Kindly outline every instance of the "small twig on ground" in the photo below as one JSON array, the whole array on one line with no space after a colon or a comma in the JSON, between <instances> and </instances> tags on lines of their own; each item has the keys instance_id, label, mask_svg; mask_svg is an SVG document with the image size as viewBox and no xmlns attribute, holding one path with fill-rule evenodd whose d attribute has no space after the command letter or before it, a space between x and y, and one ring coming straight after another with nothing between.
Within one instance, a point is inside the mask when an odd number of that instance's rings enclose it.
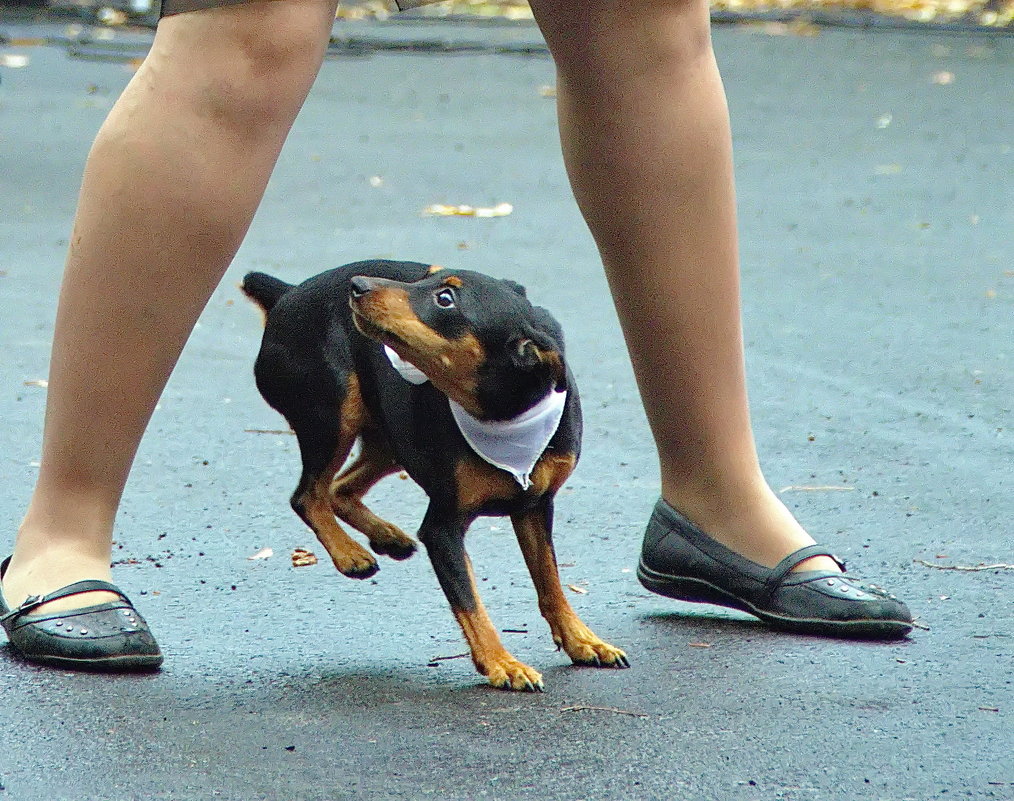
<instances>
[{"instance_id":1,"label":"small twig on ground","mask_svg":"<svg viewBox=\"0 0 1014 801\"><path fill-rule=\"evenodd\" d=\"M429 662L429 664L435 663L435 662L451 660L469 657L471 653L466 653L459 654L447 656L440 656L432 658Z\"/></svg>"},{"instance_id":2,"label":"small twig on ground","mask_svg":"<svg viewBox=\"0 0 1014 801\"><path fill-rule=\"evenodd\" d=\"M244 429L244 433L264 434L275 435L294 435L293 430L271 429Z\"/></svg>"},{"instance_id":3,"label":"small twig on ground","mask_svg":"<svg viewBox=\"0 0 1014 801\"><path fill-rule=\"evenodd\" d=\"M931 630L929 626L916 621L912 621L911 624L914 628L916 628L927 631Z\"/></svg>"},{"instance_id":4,"label":"small twig on ground","mask_svg":"<svg viewBox=\"0 0 1014 801\"><path fill-rule=\"evenodd\" d=\"M833 485L819 485L815 486L809 485L790 485L780 489L778 493L784 493L790 491L855 491L856 487Z\"/></svg>"},{"instance_id":5,"label":"small twig on ground","mask_svg":"<svg viewBox=\"0 0 1014 801\"><path fill-rule=\"evenodd\" d=\"M934 564L918 558L915 562L930 568L941 570L945 570L969 572L974 572L990 570L1014 570L1014 564L999 563L993 564L980 564L975 566L961 565L944 565Z\"/></svg>"},{"instance_id":6,"label":"small twig on ground","mask_svg":"<svg viewBox=\"0 0 1014 801\"><path fill-rule=\"evenodd\" d=\"M562 708L561 707L560 712L589 711L600 711L636 717L645 718L650 716L646 714L612 707L607 707L587 705L576 705Z\"/></svg>"}]
</instances>

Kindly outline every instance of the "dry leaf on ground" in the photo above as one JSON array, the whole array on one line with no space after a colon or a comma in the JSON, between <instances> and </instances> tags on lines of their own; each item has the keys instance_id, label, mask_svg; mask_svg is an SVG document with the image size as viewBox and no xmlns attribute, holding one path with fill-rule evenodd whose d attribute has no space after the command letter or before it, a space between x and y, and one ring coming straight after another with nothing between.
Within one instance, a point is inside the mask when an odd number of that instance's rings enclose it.
<instances>
[{"instance_id":1,"label":"dry leaf on ground","mask_svg":"<svg viewBox=\"0 0 1014 801\"><path fill-rule=\"evenodd\" d=\"M317 557L312 552L300 547L296 547L291 554L291 560L293 567L299 567L315 565L318 561Z\"/></svg>"},{"instance_id":2,"label":"dry leaf on ground","mask_svg":"<svg viewBox=\"0 0 1014 801\"><path fill-rule=\"evenodd\" d=\"M22 68L28 66L29 62L29 56L21 54L5 53L0 55L0 67L15 68Z\"/></svg>"},{"instance_id":3,"label":"dry leaf on ground","mask_svg":"<svg viewBox=\"0 0 1014 801\"><path fill-rule=\"evenodd\" d=\"M97 12L96 16L101 23L112 26L124 25L128 20L128 16L126 12L122 10L109 7L103 7Z\"/></svg>"},{"instance_id":4,"label":"dry leaf on ground","mask_svg":"<svg viewBox=\"0 0 1014 801\"><path fill-rule=\"evenodd\" d=\"M509 203L500 203L492 207L476 207L464 204L459 205L439 204L432 204L423 209L423 216L467 216L487 218L505 216L510 215L513 211L513 206Z\"/></svg>"}]
</instances>

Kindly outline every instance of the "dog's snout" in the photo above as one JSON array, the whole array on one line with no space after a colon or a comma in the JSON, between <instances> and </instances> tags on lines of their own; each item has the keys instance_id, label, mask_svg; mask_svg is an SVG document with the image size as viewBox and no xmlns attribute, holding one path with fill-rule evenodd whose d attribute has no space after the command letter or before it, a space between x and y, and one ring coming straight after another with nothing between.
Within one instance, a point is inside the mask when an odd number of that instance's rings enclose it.
<instances>
[{"instance_id":1,"label":"dog's snout","mask_svg":"<svg viewBox=\"0 0 1014 801\"><path fill-rule=\"evenodd\" d=\"M373 282L368 277L362 276L355 276L350 279L351 291L352 298L359 298L371 291L374 287Z\"/></svg>"}]
</instances>

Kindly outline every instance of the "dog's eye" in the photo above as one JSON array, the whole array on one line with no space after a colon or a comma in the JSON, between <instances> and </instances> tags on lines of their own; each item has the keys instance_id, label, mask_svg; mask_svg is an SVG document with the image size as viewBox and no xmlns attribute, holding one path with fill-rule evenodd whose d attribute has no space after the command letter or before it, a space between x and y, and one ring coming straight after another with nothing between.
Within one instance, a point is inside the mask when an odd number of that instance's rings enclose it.
<instances>
[{"instance_id":1,"label":"dog's eye","mask_svg":"<svg viewBox=\"0 0 1014 801\"><path fill-rule=\"evenodd\" d=\"M434 302L439 308L449 309L455 307L455 296L453 291L448 288L442 288L434 294Z\"/></svg>"}]
</instances>

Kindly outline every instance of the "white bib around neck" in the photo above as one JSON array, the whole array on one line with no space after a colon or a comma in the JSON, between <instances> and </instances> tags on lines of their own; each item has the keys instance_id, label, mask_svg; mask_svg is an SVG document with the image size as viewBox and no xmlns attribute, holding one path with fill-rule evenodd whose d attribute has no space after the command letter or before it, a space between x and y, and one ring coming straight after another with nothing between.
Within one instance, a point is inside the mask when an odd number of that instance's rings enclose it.
<instances>
[{"instance_id":1,"label":"white bib around neck","mask_svg":"<svg viewBox=\"0 0 1014 801\"><path fill-rule=\"evenodd\" d=\"M478 420L459 404L448 397L450 411L463 437L476 454L490 464L511 474L524 490L531 485L530 474L555 433L562 418L567 396L567 391L552 391L533 407L509 420L497 421ZM401 358L393 349L385 345L384 350L393 367L405 380L417 385L430 380L421 370Z\"/></svg>"}]
</instances>

